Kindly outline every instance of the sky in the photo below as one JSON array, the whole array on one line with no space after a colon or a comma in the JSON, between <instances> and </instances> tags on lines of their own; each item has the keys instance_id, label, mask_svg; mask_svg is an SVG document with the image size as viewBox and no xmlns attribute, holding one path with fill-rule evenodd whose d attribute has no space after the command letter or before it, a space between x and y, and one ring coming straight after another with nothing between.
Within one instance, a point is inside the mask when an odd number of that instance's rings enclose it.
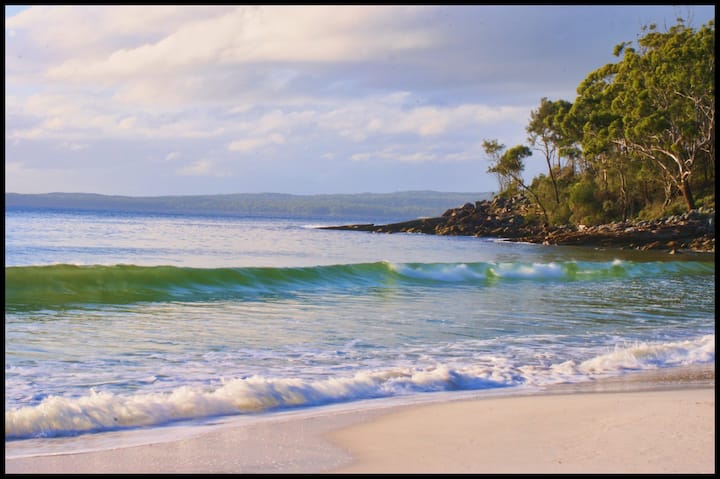
<instances>
[{"instance_id":1,"label":"sky","mask_svg":"<svg viewBox=\"0 0 720 479\"><path fill-rule=\"evenodd\" d=\"M353 5L337 6L191 6L96 5L92 6L5 6L5 183L6 193L77 192L134 196L194 195L271 192L297 194L380 193L413 190L460 192L496 192L498 179L487 173L489 162L481 147L484 139L495 139L508 147L527 143L526 125L542 99L574 101L578 84L593 70L619 60L612 55L614 45L639 38L642 25L657 24L660 29L674 25L679 16L696 29L714 18L714 6L601 6L502 6L468 5L434 6ZM538 154L526 160L526 180L546 171L545 159Z\"/></svg>"}]
</instances>

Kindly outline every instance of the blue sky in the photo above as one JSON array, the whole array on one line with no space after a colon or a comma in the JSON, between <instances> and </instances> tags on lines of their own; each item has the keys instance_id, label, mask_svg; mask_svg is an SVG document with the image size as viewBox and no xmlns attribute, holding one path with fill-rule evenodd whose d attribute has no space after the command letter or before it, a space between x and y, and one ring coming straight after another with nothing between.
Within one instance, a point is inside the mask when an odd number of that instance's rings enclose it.
<instances>
[{"instance_id":1,"label":"blue sky","mask_svg":"<svg viewBox=\"0 0 720 479\"><path fill-rule=\"evenodd\" d=\"M276 192L299 194L382 192L421 190L481 192L498 190L495 177L486 173L488 163L481 147L483 139L496 139L509 147L526 143L525 126L542 97L574 101L576 87L593 69L618 60L611 54L616 43L637 39L643 25L672 26L679 15L696 28L714 17L714 6L351 6L46 6L5 9L5 161L6 193L80 192L141 196ZM526 160L526 179L544 171L545 161L538 156Z\"/></svg>"}]
</instances>

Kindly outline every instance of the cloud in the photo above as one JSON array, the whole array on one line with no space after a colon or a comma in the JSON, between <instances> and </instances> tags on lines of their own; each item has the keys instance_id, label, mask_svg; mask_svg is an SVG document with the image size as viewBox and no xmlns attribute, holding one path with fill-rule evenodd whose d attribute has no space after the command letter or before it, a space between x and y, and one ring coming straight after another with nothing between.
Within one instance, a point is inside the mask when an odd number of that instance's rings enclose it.
<instances>
[{"instance_id":1,"label":"cloud","mask_svg":"<svg viewBox=\"0 0 720 479\"><path fill-rule=\"evenodd\" d=\"M90 147L87 143L67 142L62 142L60 145L61 148L71 151L76 151L85 150Z\"/></svg>"},{"instance_id":2,"label":"cloud","mask_svg":"<svg viewBox=\"0 0 720 479\"><path fill-rule=\"evenodd\" d=\"M79 87L85 85L108 89L118 102L172 106L224 102L315 100L322 96L354 98L358 92L401 91L404 87L451 90L489 81L496 91L514 85L507 81L509 73L524 74L526 84L538 82L545 70L534 68L537 62L546 62L553 52L536 50L523 44L523 30L515 33L516 38L498 49L496 36L502 34L492 27L494 11L468 7L328 6L208 7L47 7L29 10L9 19L6 23L27 30L25 50L43 59L45 66L36 78ZM20 67L10 63L7 70L11 82ZM11 51L19 50L19 44L13 43Z\"/></svg>"},{"instance_id":3,"label":"cloud","mask_svg":"<svg viewBox=\"0 0 720 479\"><path fill-rule=\"evenodd\" d=\"M245 152L271 145L280 145L285 143L285 137L277 132L266 137L260 138L251 138L233 141L228 146L229 151L236 151Z\"/></svg>"},{"instance_id":4,"label":"cloud","mask_svg":"<svg viewBox=\"0 0 720 479\"><path fill-rule=\"evenodd\" d=\"M90 59L102 57L128 45L140 45L158 41L185 25L221 15L234 7L204 6L187 6L180 8L170 8L163 6L138 6L126 5L104 6L34 6L6 19L6 29L13 29L18 36L23 36L27 45L32 45L37 48L48 49L61 57L86 58Z\"/></svg>"},{"instance_id":5,"label":"cloud","mask_svg":"<svg viewBox=\"0 0 720 479\"><path fill-rule=\"evenodd\" d=\"M137 120L136 117L132 116L128 116L120 120L117 125L119 129L123 130L127 130L132 129L135 125Z\"/></svg>"},{"instance_id":6,"label":"cloud","mask_svg":"<svg viewBox=\"0 0 720 479\"><path fill-rule=\"evenodd\" d=\"M182 111L178 112L148 108L139 109L120 104L116 104L99 94L73 92L64 94L48 93L33 94L25 98L13 97L8 103L6 118L12 119L6 125L6 137L13 139L18 138L35 138L65 140L76 139L95 141L105 138L122 138L133 139L152 138L156 139L207 138L215 137L224 132L226 128L221 120L213 119L210 115L214 112L205 112L201 114L189 115Z\"/></svg>"},{"instance_id":7,"label":"cloud","mask_svg":"<svg viewBox=\"0 0 720 479\"><path fill-rule=\"evenodd\" d=\"M191 66L240 64L267 62L311 62L356 61L374 57L390 47L394 50L418 48L429 44L431 40L427 34L405 28L398 30L385 27L389 22L381 20L392 13L392 9L353 6L340 8L331 7L281 6L277 7L239 7L229 10L220 15L186 22L159 39L155 29L155 41L129 45L114 51L103 58L94 61L70 60L48 72L55 78L83 78L96 80L105 77L124 77L162 71L176 73ZM144 12L136 12L138 20L144 16ZM143 19L143 24L147 25L148 20Z\"/></svg>"},{"instance_id":8,"label":"cloud","mask_svg":"<svg viewBox=\"0 0 720 479\"><path fill-rule=\"evenodd\" d=\"M376 118L368 124L367 131L379 131L389 133L411 133L421 136L433 136L445 133L452 129L459 130L502 121L525 121L527 114L527 109L514 107L491 107L486 105L466 104L454 107L423 106L407 109L389 111L383 119Z\"/></svg>"},{"instance_id":9,"label":"cloud","mask_svg":"<svg viewBox=\"0 0 720 479\"><path fill-rule=\"evenodd\" d=\"M141 7L118 9L117 19L108 13L109 8L48 9L46 13L72 32L63 35L61 30L28 11L7 21L16 27L47 26L38 40L55 44L56 56L43 73L49 80L71 84L93 84L115 89L116 96L126 101L172 104L196 101L216 101L229 95L241 97L250 85L262 85L267 95L290 90L290 85L298 80L305 81L323 69L332 74L334 64L368 62L395 53L427 48L433 41L433 33L406 21L394 21L397 12L413 17L423 12L423 8L348 6L270 6L262 7L207 8L199 11L205 15L169 14L168 10L184 11L188 7L152 9L148 12L151 19L158 18L158 28L149 29L150 22ZM78 40L92 38L92 45L85 46ZM231 77L237 88L227 88Z\"/></svg>"},{"instance_id":10,"label":"cloud","mask_svg":"<svg viewBox=\"0 0 720 479\"><path fill-rule=\"evenodd\" d=\"M396 145L373 151L358 153L351 155L350 159L355 162L412 163L436 163L441 164L467 162L473 162L477 163L483 157L483 153L479 144L473 145L468 147L464 145L460 147L447 144L441 144L433 146L420 148L413 148L413 145Z\"/></svg>"},{"instance_id":11,"label":"cloud","mask_svg":"<svg viewBox=\"0 0 720 479\"><path fill-rule=\"evenodd\" d=\"M74 185L98 185L123 191L151 188L162 180L164 191L247 187L283 191L310 185L327 188L317 177L347 178L333 188L372 191L374 184L354 184L360 176L369 182L390 172L428 172L482 161L481 139L494 138L507 145L523 143L529 114L543 97L573 100L577 84L593 69L613 60L612 47L621 41L634 39L641 24L675 16L672 7L480 6L476 5L432 6L355 5L339 6L178 6L33 6L6 19L6 149L14 155L6 166L6 190L37 189L40 183L55 191ZM479 180L448 174L460 183L444 188L462 190ZM268 173L272 168L288 173L286 178ZM61 184L57 169L67 171ZM437 178L429 173L428 190Z\"/></svg>"},{"instance_id":12,"label":"cloud","mask_svg":"<svg viewBox=\"0 0 720 479\"><path fill-rule=\"evenodd\" d=\"M228 172L220 168L219 167L216 161L208 159L202 159L184 167L177 169L176 173L181 176L206 176L221 177L228 176Z\"/></svg>"}]
</instances>

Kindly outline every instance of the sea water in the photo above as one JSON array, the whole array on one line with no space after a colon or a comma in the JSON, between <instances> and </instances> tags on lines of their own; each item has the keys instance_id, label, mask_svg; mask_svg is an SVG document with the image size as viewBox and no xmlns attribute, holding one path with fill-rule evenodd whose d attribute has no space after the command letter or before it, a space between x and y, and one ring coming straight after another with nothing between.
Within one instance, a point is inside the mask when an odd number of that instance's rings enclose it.
<instances>
[{"instance_id":1,"label":"sea water","mask_svg":"<svg viewBox=\"0 0 720 479\"><path fill-rule=\"evenodd\" d=\"M520 390L559 383L578 383L640 371L715 363L715 254L687 254L526 244L483 238L325 230L319 226L345 223L339 220L162 215L22 209L5 211L5 444L36 438L56 439L129 430L149 430L182 422L229 416L252 416L387 398L417 397L440 392Z\"/></svg>"}]
</instances>

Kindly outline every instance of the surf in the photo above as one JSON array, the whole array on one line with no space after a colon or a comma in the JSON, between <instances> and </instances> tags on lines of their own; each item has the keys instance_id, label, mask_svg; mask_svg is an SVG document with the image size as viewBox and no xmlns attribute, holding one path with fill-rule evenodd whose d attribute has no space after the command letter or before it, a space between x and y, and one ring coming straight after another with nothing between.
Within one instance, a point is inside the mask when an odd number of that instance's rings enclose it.
<instances>
[{"instance_id":1,"label":"surf","mask_svg":"<svg viewBox=\"0 0 720 479\"><path fill-rule=\"evenodd\" d=\"M62 264L38 266L14 266L5 268L5 292L6 310L137 303L142 302L244 300L266 295L289 295L304 291L339 291L360 288L429 286L436 287L459 285L491 286L498 283L524 281L561 282L651 277L666 274L713 275L715 270L711 263L688 261L652 262L647 263L616 260L601 262L577 262L573 261L541 263L504 262L448 263L401 263L381 262L300 267L268 267L200 268L170 266L106 265L80 265Z\"/></svg>"},{"instance_id":2,"label":"surf","mask_svg":"<svg viewBox=\"0 0 720 479\"><path fill-rule=\"evenodd\" d=\"M715 334L685 340L665 342L640 342L616 345L611 351L597 351L595 355L584 360L572 360L547 365L521 364L500 360L462 366L440 363L423 367L398 367L361 370L349 375L334 375L321 379L304 379L297 377L271 377L259 375L221 379L205 385L182 386L168 392L147 392L124 395L90 389L88 394L78 397L47 396L38 403L5 412L5 440L66 436L142 427L152 427L187 420L204 419L221 416L264 413L301 407L311 407L370 399L404 396L430 392L483 390L523 386L536 387L559 383L577 383L608 375L616 375L636 371L709 364L715 362Z\"/></svg>"}]
</instances>

